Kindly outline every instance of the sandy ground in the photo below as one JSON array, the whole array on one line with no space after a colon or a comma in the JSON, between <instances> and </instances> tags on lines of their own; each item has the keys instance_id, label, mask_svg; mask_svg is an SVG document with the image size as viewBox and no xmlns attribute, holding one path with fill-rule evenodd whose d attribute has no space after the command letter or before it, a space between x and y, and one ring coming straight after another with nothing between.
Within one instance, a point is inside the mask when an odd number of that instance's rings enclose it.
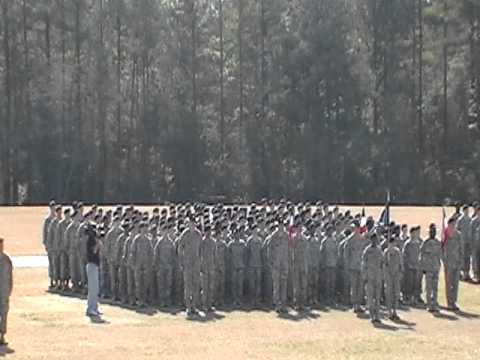
<instances>
[{"instance_id":1,"label":"sandy ground","mask_svg":"<svg viewBox=\"0 0 480 360\"><path fill-rule=\"evenodd\" d=\"M42 243L42 226L44 218L48 213L48 209L43 207L0 207L0 237L5 238L6 242L5 247L7 252L12 255L40 255L45 253ZM418 224L422 226L422 230L426 236L428 230L428 226L432 221L440 225L442 213L441 208L437 207L391 207L391 218L398 223L406 223L410 225ZM367 215L372 215L377 220L384 207L367 207L366 210ZM351 207L353 213L361 211L361 207ZM448 209L448 213L452 213L453 209ZM142 208L147 210L150 208Z\"/></svg>"},{"instance_id":2,"label":"sandy ground","mask_svg":"<svg viewBox=\"0 0 480 360\"><path fill-rule=\"evenodd\" d=\"M0 349L0 357L5 356L9 359L82 359L93 358L124 359L299 359L437 359L478 359L480 348L480 285L462 284L460 305L463 312L456 314L443 310L437 319L424 310L414 309L400 311L401 323L384 322L382 327L374 328L367 319L356 317L352 312L339 309L315 310L306 314L291 313L288 317L280 318L275 313L262 310L251 310L221 311L213 315L192 321L186 320L183 313L161 312L151 309L141 312L103 304L103 323L93 323L84 315L85 300L47 293L47 275L45 269L16 269L15 274L15 289L11 301L8 339L10 343L8 347ZM440 289L441 303L444 289Z\"/></svg>"}]
</instances>

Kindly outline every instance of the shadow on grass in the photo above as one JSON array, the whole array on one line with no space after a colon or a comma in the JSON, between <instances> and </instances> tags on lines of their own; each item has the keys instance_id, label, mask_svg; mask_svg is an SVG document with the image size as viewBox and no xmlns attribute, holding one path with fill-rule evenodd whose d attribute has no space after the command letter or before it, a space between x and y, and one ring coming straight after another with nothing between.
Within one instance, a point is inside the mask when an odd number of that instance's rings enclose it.
<instances>
[{"instance_id":1,"label":"shadow on grass","mask_svg":"<svg viewBox=\"0 0 480 360\"><path fill-rule=\"evenodd\" d=\"M436 313L432 313L435 318L452 321L456 321L459 320L458 317L451 315L448 314L443 312L434 312Z\"/></svg>"},{"instance_id":2,"label":"shadow on grass","mask_svg":"<svg viewBox=\"0 0 480 360\"><path fill-rule=\"evenodd\" d=\"M189 315L185 318L189 321L202 323L213 322L224 319L225 317L224 315L213 312L210 312L206 313L202 313L191 315Z\"/></svg>"},{"instance_id":3,"label":"shadow on grass","mask_svg":"<svg viewBox=\"0 0 480 360\"><path fill-rule=\"evenodd\" d=\"M391 331L398 331L399 329L398 327L387 324L383 322L379 323L374 323L373 326L377 329Z\"/></svg>"},{"instance_id":4,"label":"shadow on grass","mask_svg":"<svg viewBox=\"0 0 480 360\"><path fill-rule=\"evenodd\" d=\"M466 311L459 310L454 312L457 316L468 319L476 319L480 318L480 315L473 313L466 312Z\"/></svg>"},{"instance_id":5,"label":"shadow on grass","mask_svg":"<svg viewBox=\"0 0 480 360\"><path fill-rule=\"evenodd\" d=\"M0 346L0 357L5 357L11 354L15 353L15 350L10 347L7 345L5 346Z\"/></svg>"},{"instance_id":6,"label":"shadow on grass","mask_svg":"<svg viewBox=\"0 0 480 360\"><path fill-rule=\"evenodd\" d=\"M294 312L280 313L279 312L278 317L285 320L293 321L312 320L317 319L321 316L320 315L307 310L306 311Z\"/></svg>"},{"instance_id":7,"label":"shadow on grass","mask_svg":"<svg viewBox=\"0 0 480 360\"><path fill-rule=\"evenodd\" d=\"M397 325L403 325L402 330L415 330L416 323L415 322L411 322L401 319L397 319L399 320L392 320L393 323Z\"/></svg>"}]
</instances>

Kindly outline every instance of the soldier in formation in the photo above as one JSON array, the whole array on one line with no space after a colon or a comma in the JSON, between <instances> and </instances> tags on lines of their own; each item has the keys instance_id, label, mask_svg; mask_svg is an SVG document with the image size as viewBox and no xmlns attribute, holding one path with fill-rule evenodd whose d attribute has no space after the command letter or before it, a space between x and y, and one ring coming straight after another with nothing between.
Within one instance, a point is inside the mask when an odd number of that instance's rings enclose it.
<instances>
[{"instance_id":1,"label":"soldier in formation","mask_svg":"<svg viewBox=\"0 0 480 360\"><path fill-rule=\"evenodd\" d=\"M86 229L93 225L104 237L100 257L101 290L104 297L131 306L184 307L190 317L201 310L212 311L227 304L242 305L247 300L254 306L272 306L280 313L287 312L290 306L302 311L319 305L335 307L340 304L352 307L357 314L365 311L362 305L366 304L373 323L380 322L379 306L385 303L390 320L398 320L398 304L422 305L422 282L425 277L427 309L433 312L438 310L437 294L439 268L442 260L447 272L448 305L453 310L457 309L458 279L467 272L465 265L465 238L460 229L470 232L468 240L474 277L478 277L479 259L475 257L479 251L480 207L476 207L469 226L465 225L468 212L464 209L463 216L450 219L446 241L440 242L436 237L435 226L431 225L428 239L422 241L419 226L413 226L409 233L406 225L376 223L371 217L340 210L321 203L293 204L283 200L277 203L264 200L261 205L231 206L220 204L209 206L200 203L171 205L162 209L155 208L152 213L141 211L133 206L119 206L105 212L96 206L84 213L84 205L78 202L64 208L51 201L49 214L44 222L42 236L48 255L51 290L84 294L86 287Z\"/></svg>"},{"instance_id":2,"label":"soldier in formation","mask_svg":"<svg viewBox=\"0 0 480 360\"><path fill-rule=\"evenodd\" d=\"M7 320L9 309L9 300L12 292L13 286L13 275L12 271L13 269L12 262L10 258L4 251L4 239L0 237L0 346L4 346L8 345L5 339L5 336L7 332Z\"/></svg>"}]
</instances>

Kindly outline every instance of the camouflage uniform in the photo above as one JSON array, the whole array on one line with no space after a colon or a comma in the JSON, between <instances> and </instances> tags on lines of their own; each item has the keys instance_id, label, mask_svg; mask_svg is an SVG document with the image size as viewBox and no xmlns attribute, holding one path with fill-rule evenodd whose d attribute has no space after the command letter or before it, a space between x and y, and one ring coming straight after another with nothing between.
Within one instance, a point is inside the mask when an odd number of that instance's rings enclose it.
<instances>
[{"instance_id":1,"label":"camouflage uniform","mask_svg":"<svg viewBox=\"0 0 480 360\"><path fill-rule=\"evenodd\" d=\"M262 269L262 240L258 235L254 234L249 238L247 242L248 262L248 269L249 287L250 295L254 303L256 303L261 299L261 295L262 287L261 289Z\"/></svg>"},{"instance_id":2,"label":"camouflage uniform","mask_svg":"<svg viewBox=\"0 0 480 360\"><path fill-rule=\"evenodd\" d=\"M123 260L126 267L126 278L127 288L126 286L127 294L127 303L132 305L136 305L135 277L135 271L134 267L135 263L134 255L132 249L135 237L140 233L136 227L128 237L125 243L123 253Z\"/></svg>"},{"instance_id":3,"label":"camouflage uniform","mask_svg":"<svg viewBox=\"0 0 480 360\"><path fill-rule=\"evenodd\" d=\"M1 252L0 257L0 336L3 341L3 337L7 332L7 321L9 309L9 299L12 291L13 285L13 276L12 272L13 268L12 263L10 257L6 254Z\"/></svg>"},{"instance_id":4,"label":"camouflage uniform","mask_svg":"<svg viewBox=\"0 0 480 360\"><path fill-rule=\"evenodd\" d=\"M387 309L390 317L397 317L396 313L400 296L400 288L403 271L403 264L402 253L395 245L387 248L384 252L383 259L385 287L385 297Z\"/></svg>"},{"instance_id":5,"label":"camouflage uniform","mask_svg":"<svg viewBox=\"0 0 480 360\"><path fill-rule=\"evenodd\" d=\"M175 255L175 249L174 244L169 235L167 234L160 238L160 239L156 244L154 248L154 268L156 273L158 296L158 305L163 307L172 305L173 274Z\"/></svg>"},{"instance_id":6,"label":"camouflage uniform","mask_svg":"<svg viewBox=\"0 0 480 360\"><path fill-rule=\"evenodd\" d=\"M350 304L350 290L348 266L345 262L345 257L344 255L348 237L345 237L338 246L338 252L337 256L338 262L338 271L339 281L337 293L338 293L341 302L347 305Z\"/></svg>"},{"instance_id":7,"label":"camouflage uniform","mask_svg":"<svg viewBox=\"0 0 480 360\"><path fill-rule=\"evenodd\" d=\"M447 286L447 302L449 307L456 307L456 303L458 299L458 290L460 275L460 271L464 265L464 250L463 246L464 244L461 233L455 230L449 237L443 247L443 262L447 276L446 282Z\"/></svg>"},{"instance_id":8,"label":"camouflage uniform","mask_svg":"<svg viewBox=\"0 0 480 360\"><path fill-rule=\"evenodd\" d=\"M125 248L125 243L129 236L128 230L120 234L117 240L114 244L113 248L113 252L118 266L118 281L117 294L113 293L114 298L123 302L124 303L128 303L127 290L127 267L126 260L123 256L124 246Z\"/></svg>"},{"instance_id":9,"label":"camouflage uniform","mask_svg":"<svg viewBox=\"0 0 480 360\"><path fill-rule=\"evenodd\" d=\"M480 215L475 215L472 219L470 227L471 231L471 235L470 236L471 240L472 256L472 265L475 278L479 281L480 279Z\"/></svg>"},{"instance_id":10,"label":"camouflage uniform","mask_svg":"<svg viewBox=\"0 0 480 360\"><path fill-rule=\"evenodd\" d=\"M185 299L184 279L184 275L180 258L180 235L178 235L174 241L174 247L175 251L174 256L174 274L173 279L174 277L175 303L178 305L184 305Z\"/></svg>"},{"instance_id":11,"label":"camouflage uniform","mask_svg":"<svg viewBox=\"0 0 480 360\"><path fill-rule=\"evenodd\" d=\"M364 283L361 274L361 261L363 253L367 245L368 245L366 239L358 233L355 232L346 239L344 255L344 262L349 271L350 295L354 311L357 312L361 310L361 305L364 298Z\"/></svg>"},{"instance_id":12,"label":"camouflage uniform","mask_svg":"<svg viewBox=\"0 0 480 360\"><path fill-rule=\"evenodd\" d=\"M118 267L119 263L118 258L118 253L117 242L120 236L123 232L119 222L116 222L113 226L107 233L105 237L105 256L107 259L107 265L110 267L108 272L110 277L109 282L109 293L112 299L118 299Z\"/></svg>"},{"instance_id":13,"label":"camouflage uniform","mask_svg":"<svg viewBox=\"0 0 480 360\"><path fill-rule=\"evenodd\" d=\"M301 309L306 305L308 292L308 285L309 249L309 243L307 239L303 233L301 233L296 236L295 242L294 253L294 260L293 264L294 270L294 280L293 284L295 304Z\"/></svg>"},{"instance_id":14,"label":"camouflage uniform","mask_svg":"<svg viewBox=\"0 0 480 360\"><path fill-rule=\"evenodd\" d=\"M268 245L269 251L269 257L271 262L273 290L273 301L278 310L285 310L287 299L287 281L289 261L289 252L288 235L284 228L279 228L270 236Z\"/></svg>"},{"instance_id":15,"label":"camouflage uniform","mask_svg":"<svg viewBox=\"0 0 480 360\"><path fill-rule=\"evenodd\" d=\"M419 276L420 271L419 267L420 247L420 242L416 239L412 237L405 244L403 250L403 260L405 271L405 287L404 300L416 302L420 295L417 288L417 284Z\"/></svg>"},{"instance_id":16,"label":"camouflage uniform","mask_svg":"<svg viewBox=\"0 0 480 360\"><path fill-rule=\"evenodd\" d=\"M263 278L263 298L265 303L271 304L273 300L273 293L272 272L270 254L269 247L268 249L269 243L269 234L267 237L266 235L262 245L262 248Z\"/></svg>"},{"instance_id":17,"label":"camouflage uniform","mask_svg":"<svg viewBox=\"0 0 480 360\"><path fill-rule=\"evenodd\" d=\"M214 239L210 236L205 236L201 244L201 280L203 300L203 305L206 311L211 310L214 301L215 293L215 255L216 243Z\"/></svg>"},{"instance_id":18,"label":"camouflage uniform","mask_svg":"<svg viewBox=\"0 0 480 360\"><path fill-rule=\"evenodd\" d=\"M380 247L378 246L369 245L364 251L362 257L362 277L366 280L367 298L368 305L370 316L373 321L379 321L380 302L382 283L383 254Z\"/></svg>"},{"instance_id":19,"label":"camouflage uniform","mask_svg":"<svg viewBox=\"0 0 480 360\"><path fill-rule=\"evenodd\" d=\"M50 223L47 238L46 247L49 260L49 276L53 281L57 281L58 277L58 273L57 269L58 263L56 245L56 239L58 231L58 225L60 220L56 216Z\"/></svg>"},{"instance_id":20,"label":"camouflage uniform","mask_svg":"<svg viewBox=\"0 0 480 360\"><path fill-rule=\"evenodd\" d=\"M59 261L59 279L65 283L65 282L69 280L69 273L70 275L69 266L69 259L67 249L66 229L72 222L71 218L68 217L59 222L58 228L57 241L57 245Z\"/></svg>"},{"instance_id":21,"label":"camouflage uniform","mask_svg":"<svg viewBox=\"0 0 480 360\"><path fill-rule=\"evenodd\" d=\"M233 302L236 304L241 304L244 292L244 280L245 262L245 258L246 246L244 241L238 238L238 235L235 235L235 240L231 242L228 246L229 251L232 262L232 278L231 278Z\"/></svg>"},{"instance_id":22,"label":"camouflage uniform","mask_svg":"<svg viewBox=\"0 0 480 360\"><path fill-rule=\"evenodd\" d=\"M69 267L69 276L71 280L74 291L78 291L81 280L78 257L78 253L76 248L78 229L81 223L77 220L73 220L68 226L65 233L65 237L66 243L65 245L68 256Z\"/></svg>"},{"instance_id":23,"label":"camouflage uniform","mask_svg":"<svg viewBox=\"0 0 480 360\"><path fill-rule=\"evenodd\" d=\"M201 265L200 260L200 250L202 239L201 233L195 229L188 229L179 237L179 260L183 270L184 284L184 300L188 311L194 311L199 305L199 285L200 269Z\"/></svg>"},{"instance_id":24,"label":"camouflage uniform","mask_svg":"<svg viewBox=\"0 0 480 360\"><path fill-rule=\"evenodd\" d=\"M145 306L147 303L148 292L151 288L152 261L153 249L150 236L146 231L144 226L141 233L135 237L131 245L131 252L135 286L135 296L140 306Z\"/></svg>"},{"instance_id":25,"label":"camouflage uniform","mask_svg":"<svg viewBox=\"0 0 480 360\"><path fill-rule=\"evenodd\" d=\"M459 232L461 233L461 237L463 242L463 247L464 251L463 255L464 257L462 269L463 276L466 280L470 277L471 253L472 253L471 240L471 219L467 214L463 214L458 218L456 226Z\"/></svg>"},{"instance_id":26,"label":"camouflage uniform","mask_svg":"<svg viewBox=\"0 0 480 360\"><path fill-rule=\"evenodd\" d=\"M318 302L319 296L320 267L320 243L315 235L313 235L308 238L308 297L308 303L313 304Z\"/></svg>"},{"instance_id":27,"label":"camouflage uniform","mask_svg":"<svg viewBox=\"0 0 480 360\"><path fill-rule=\"evenodd\" d=\"M216 273L215 277L216 287L216 294L215 303L218 307L225 303L226 290L225 292L226 270L226 259L227 245L224 239L223 233L217 240L215 244L215 255Z\"/></svg>"},{"instance_id":28,"label":"camouflage uniform","mask_svg":"<svg viewBox=\"0 0 480 360\"><path fill-rule=\"evenodd\" d=\"M335 292L336 267L337 265L337 243L335 238L333 235L327 237L322 241L320 249L321 260L322 268L324 276L325 292L326 300L331 303L334 302Z\"/></svg>"},{"instance_id":29,"label":"camouflage uniform","mask_svg":"<svg viewBox=\"0 0 480 360\"><path fill-rule=\"evenodd\" d=\"M42 242L45 248L49 262L48 271L50 279L53 280L53 264L52 255L50 252L51 248L50 243L49 232L50 226L55 217L54 215L50 214L44 221L42 235Z\"/></svg>"},{"instance_id":30,"label":"camouflage uniform","mask_svg":"<svg viewBox=\"0 0 480 360\"><path fill-rule=\"evenodd\" d=\"M439 272L441 264L442 250L440 240L433 238L428 238L422 245L420 251L420 270L425 273L426 287L427 306L429 310L436 310L438 307L438 303L437 299L438 289Z\"/></svg>"}]
</instances>

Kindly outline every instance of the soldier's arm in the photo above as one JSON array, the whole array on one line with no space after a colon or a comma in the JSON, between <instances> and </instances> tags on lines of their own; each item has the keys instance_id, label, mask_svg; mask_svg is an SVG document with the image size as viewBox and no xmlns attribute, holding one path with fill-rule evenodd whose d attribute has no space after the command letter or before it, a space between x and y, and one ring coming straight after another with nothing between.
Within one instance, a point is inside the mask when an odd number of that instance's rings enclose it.
<instances>
[{"instance_id":1,"label":"soldier's arm","mask_svg":"<svg viewBox=\"0 0 480 360\"><path fill-rule=\"evenodd\" d=\"M464 241L460 241L460 259L462 259L464 258L464 251L465 253L464 245ZM462 261L464 260L460 260Z\"/></svg>"},{"instance_id":2,"label":"soldier's arm","mask_svg":"<svg viewBox=\"0 0 480 360\"><path fill-rule=\"evenodd\" d=\"M365 275L366 267L366 263L368 259L368 249L369 248L365 249L362 255L361 266L361 272L363 278Z\"/></svg>"}]
</instances>

